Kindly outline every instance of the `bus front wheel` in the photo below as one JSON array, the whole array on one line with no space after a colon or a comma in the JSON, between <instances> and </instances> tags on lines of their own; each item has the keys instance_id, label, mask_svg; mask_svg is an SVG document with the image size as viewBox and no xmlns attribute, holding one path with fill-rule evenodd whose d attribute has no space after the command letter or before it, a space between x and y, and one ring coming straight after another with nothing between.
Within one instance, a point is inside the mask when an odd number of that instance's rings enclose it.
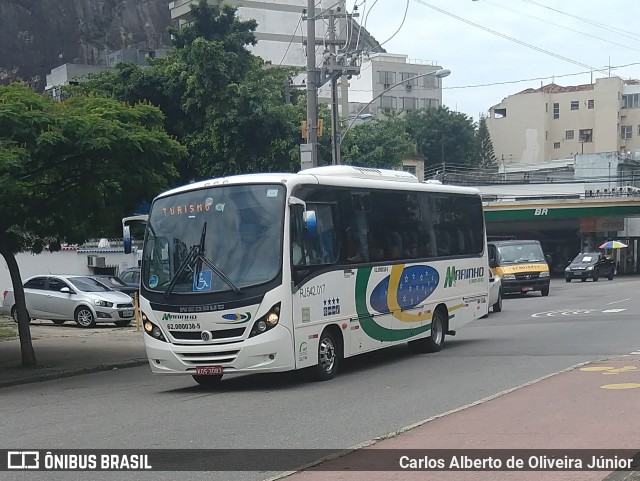
<instances>
[{"instance_id":1,"label":"bus front wheel","mask_svg":"<svg viewBox=\"0 0 640 481\"><path fill-rule=\"evenodd\" d=\"M338 346L335 338L330 330L325 330L322 334L318 344L317 364L312 369L313 378L317 381L325 381L334 378L337 372L339 360Z\"/></svg>"},{"instance_id":2,"label":"bus front wheel","mask_svg":"<svg viewBox=\"0 0 640 481\"><path fill-rule=\"evenodd\" d=\"M408 342L409 347L413 352L420 353L431 353L440 351L444 342L445 334L445 324L443 311L439 308L433 315L431 323L431 333L429 337L424 338Z\"/></svg>"}]
</instances>

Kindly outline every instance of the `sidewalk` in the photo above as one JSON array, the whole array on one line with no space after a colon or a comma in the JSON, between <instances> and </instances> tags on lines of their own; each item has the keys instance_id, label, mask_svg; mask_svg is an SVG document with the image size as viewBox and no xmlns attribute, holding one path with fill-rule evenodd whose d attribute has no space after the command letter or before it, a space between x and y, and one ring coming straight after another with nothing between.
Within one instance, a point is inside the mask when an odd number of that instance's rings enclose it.
<instances>
[{"instance_id":1,"label":"sidewalk","mask_svg":"<svg viewBox=\"0 0 640 481\"><path fill-rule=\"evenodd\" d=\"M470 481L534 480L557 481L640 481L640 471L535 471L399 471L356 471L357 467L365 469L380 461L372 451L394 449L392 460L411 450L444 449L462 450L467 449L629 449L640 452L640 353L593 363L554 375L471 406L430 420L333 460L329 460L308 470L283 477L287 481L344 481L362 479L369 481L407 480Z\"/></svg>"},{"instance_id":2,"label":"sidewalk","mask_svg":"<svg viewBox=\"0 0 640 481\"><path fill-rule=\"evenodd\" d=\"M31 331L38 367L34 369L21 368L21 357L19 339L0 339L0 388L12 385L48 380L80 374L148 364L141 331L136 331L135 327L119 328L112 325L98 325L91 329L83 329L70 322L59 326L47 321L33 320L31 326ZM5 318L0 318L4 333L16 327Z\"/></svg>"}]
</instances>

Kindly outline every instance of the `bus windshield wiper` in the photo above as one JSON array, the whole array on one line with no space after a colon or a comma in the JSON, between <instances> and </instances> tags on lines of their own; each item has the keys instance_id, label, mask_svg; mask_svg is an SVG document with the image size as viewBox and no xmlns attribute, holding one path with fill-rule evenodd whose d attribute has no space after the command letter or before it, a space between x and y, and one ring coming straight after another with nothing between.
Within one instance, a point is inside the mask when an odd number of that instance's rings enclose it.
<instances>
[{"instance_id":1,"label":"bus windshield wiper","mask_svg":"<svg viewBox=\"0 0 640 481\"><path fill-rule=\"evenodd\" d=\"M234 292L239 293L241 292L240 288L233 283L223 271L204 255L205 249L204 249L206 234L206 222L205 222L202 230L200 242L199 244L194 244L190 249L188 254L178 268L170 283L165 291L165 297L169 297L175 286L179 277L194 260L196 261L196 267L194 275L198 278L202 270L202 263L206 265L222 279Z\"/></svg>"},{"instance_id":2,"label":"bus windshield wiper","mask_svg":"<svg viewBox=\"0 0 640 481\"><path fill-rule=\"evenodd\" d=\"M199 247L198 245L193 245L190 249L187 255L182 262L178 268L176 272L172 278L164 293L165 297L169 297L175 286L179 277L184 271L187 267L190 262L197 256L197 252Z\"/></svg>"},{"instance_id":3,"label":"bus windshield wiper","mask_svg":"<svg viewBox=\"0 0 640 481\"><path fill-rule=\"evenodd\" d=\"M198 277L202 269L202 263L206 264L209 268L219 276L234 292L239 293L241 292L240 288L216 265L209 259L205 255L205 249L204 249L206 233L206 222L205 222L202 230L200 243L197 247L197 252L196 256L197 262L195 276Z\"/></svg>"}]
</instances>

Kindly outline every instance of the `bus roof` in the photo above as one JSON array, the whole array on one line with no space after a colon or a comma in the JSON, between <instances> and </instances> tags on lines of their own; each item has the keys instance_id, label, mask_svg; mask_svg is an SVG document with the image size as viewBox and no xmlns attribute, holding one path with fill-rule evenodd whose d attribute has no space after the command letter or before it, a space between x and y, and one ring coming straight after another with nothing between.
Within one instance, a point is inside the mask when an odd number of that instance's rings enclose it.
<instances>
[{"instance_id":1,"label":"bus roof","mask_svg":"<svg viewBox=\"0 0 640 481\"><path fill-rule=\"evenodd\" d=\"M267 173L245 174L210 179L180 186L162 193L156 197L162 197L178 193L214 186L235 184L268 183L284 183L290 186L302 184L315 184L345 187L376 188L393 188L401 190L443 192L454 192L463 194L480 195L477 188L447 185L426 181L421 183L418 178L412 174L404 171L340 165L338 166L322 166L303 170L297 173Z\"/></svg>"}]
</instances>

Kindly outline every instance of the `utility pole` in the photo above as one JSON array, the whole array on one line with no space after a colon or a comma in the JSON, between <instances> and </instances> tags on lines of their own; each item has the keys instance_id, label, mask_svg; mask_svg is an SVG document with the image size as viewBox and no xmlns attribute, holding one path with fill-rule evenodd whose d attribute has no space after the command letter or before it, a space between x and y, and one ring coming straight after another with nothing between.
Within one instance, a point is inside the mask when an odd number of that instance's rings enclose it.
<instances>
[{"instance_id":1,"label":"utility pole","mask_svg":"<svg viewBox=\"0 0 640 481\"><path fill-rule=\"evenodd\" d=\"M307 7L307 46L306 50L307 58L307 76L306 80L307 88L307 146L305 150L301 149L301 153L306 153L306 158L301 159L302 168L310 162L312 168L318 166L317 155L317 119L318 107L317 103L318 75L317 75L315 50L316 40L315 24L316 20L315 11L315 4L316 0L308 0Z\"/></svg>"},{"instance_id":2,"label":"utility pole","mask_svg":"<svg viewBox=\"0 0 640 481\"><path fill-rule=\"evenodd\" d=\"M339 125L338 102L338 76L331 76L331 122L332 156L332 164L336 165L340 165L340 156L341 148L340 144ZM335 31L335 17L332 11L329 17L329 44L330 60L334 62L336 57L336 47L335 42L336 38Z\"/></svg>"},{"instance_id":3,"label":"utility pole","mask_svg":"<svg viewBox=\"0 0 640 481\"><path fill-rule=\"evenodd\" d=\"M301 169L318 166L317 151L318 125L318 88L331 80L332 111L331 120L332 142L332 164L340 164L340 137L338 133L339 127L338 94L337 80L342 76L358 75L360 71L360 54L356 52L347 52L348 45L343 53L336 53L336 46L344 44L344 40L336 39L336 18L341 9L322 11L316 14L315 5L316 0L308 0L308 4L305 19L307 23L307 99L306 144L301 144ZM315 21L320 18L329 20L329 38L321 42L328 46L324 53L324 61L321 69L316 68L315 47L316 43L315 32ZM351 17L359 16L355 13L350 15L344 15L346 21Z\"/></svg>"}]
</instances>

